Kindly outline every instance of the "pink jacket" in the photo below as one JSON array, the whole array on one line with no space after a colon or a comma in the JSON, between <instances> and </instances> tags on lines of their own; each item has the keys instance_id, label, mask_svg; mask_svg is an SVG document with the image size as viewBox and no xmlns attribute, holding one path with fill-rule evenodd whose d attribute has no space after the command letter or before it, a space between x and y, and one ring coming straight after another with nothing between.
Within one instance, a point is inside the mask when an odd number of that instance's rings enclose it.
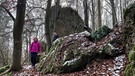
<instances>
[{"instance_id":1,"label":"pink jacket","mask_svg":"<svg viewBox=\"0 0 135 76\"><path fill-rule=\"evenodd\" d=\"M29 49L29 52L36 52L37 53L42 51L40 43L38 41L36 42L32 42Z\"/></svg>"}]
</instances>

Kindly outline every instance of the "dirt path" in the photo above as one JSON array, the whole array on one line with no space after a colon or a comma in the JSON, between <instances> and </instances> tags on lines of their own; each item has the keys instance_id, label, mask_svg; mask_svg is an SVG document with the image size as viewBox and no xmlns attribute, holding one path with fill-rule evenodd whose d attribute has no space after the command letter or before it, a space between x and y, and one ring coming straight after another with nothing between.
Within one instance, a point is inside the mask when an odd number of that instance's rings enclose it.
<instances>
[{"instance_id":1,"label":"dirt path","mask_svg":"<svg viewBox=\"0 0 135 76\"><path fill-rule=\"evenodd\" d=\"M15 72L11 75L14 76L43 76L43 74L36 69L38 68L32 68L31 65L24 65L22 70L18 72Z\"/></svg>"}]
</instances>

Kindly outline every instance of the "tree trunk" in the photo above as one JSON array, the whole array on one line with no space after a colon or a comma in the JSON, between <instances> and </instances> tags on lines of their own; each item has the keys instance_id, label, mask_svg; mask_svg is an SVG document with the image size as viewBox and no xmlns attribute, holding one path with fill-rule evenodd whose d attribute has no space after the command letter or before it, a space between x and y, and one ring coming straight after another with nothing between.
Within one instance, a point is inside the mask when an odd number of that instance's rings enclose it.
<instances>
[{"instance_id":1,"label":"tree trunk","mask_svg":"<svg viewBox=\"0 0 135 76\"><path fill-rule=\"evenodd\" d=\"M125 8L124 6L125 9L127 5L127 0L124 0L124 4Z\"/></svg>"},{"instance_id":2,"label":"tree trunk","mask_svg":"<svg viewBox=\"0 0 135 76\"><path fill-rule=\"evenodd\" d=\"M121 18L121 22L124 23L123 20L124 22L123 15L123 9L122 4L122 0L120 0L120 6Z\"/></svg>"},{"instance_id":3,"label":"tree trunk","mask_svg":"<svg viewBox=\"0 0 135 76\"><path fill-rule=\"evenodd\" d=\"M113 25L114 26L117 22L116 9L114 4L114 0L110 0L111 5L112 9L112 13Z\"/></svg>"},{"instance_id":4,"label":"tree trunk","mask_svg":"<svg viewBox=\"0 0 135 76\"><path fill-rule=\"evenodd\" d=\"M13 60L11 68L11 71L18 71L22 68L21 65L21 60L22 46L22 35L24 22L25 14L26 4L26 0L18 0L17 3L17 10L16 19L14 23L13 34L14 41L13 56Z\"/></svg>"},{"instance_id":5,"label":"tree trunk","mask_svg":"<svg viewBox=\"0 0 135 76\"><path fill-rule=\"evenodd\" d=\"M101 4L100 0L98 0L98 28L101 28L102 24L101 13Z\"/></svg>"},{"instance_id":6,"label":"tree trunk","mask_svg":"<svg viewBox=\"0 0 135 76\"><path fill-rule=\"evenodd\" d=\"M88 8L88 3L87 5L88 0L83 0L84 13L84 19L85 27L88 32L91 32L91 29L89 27L89 21Z\"/></svg>"},{"instance_id":7,"label":"tree trunk","mask_svg":"<svg viewBox=\"0 0 135 76\"><path fill-rule=\"evenodd\" d=\"M83 1L84 11L84 18L85 26L88 27L89 27L88 24L89 24L88 21L89 17L88 16L88 9L87 0L85 0Z\"/></svg>"},{"instance_id":8,"label":"tree trunk","mask_svg":"<svg viewBox=\"0 0 135 76\"><path fill-rule=\"evenodd\" d=\"M48 52L51 46L51 42L50 29L50 23L51 9L51 4L52 0L48 0L47 3L46 13L45 18L45 33L46 39L47 49L46 49Z\"/></svg>"},{"instance_id":9,"label":"tree trunk","mask_svg":"<svg viewBox=\"0 0 135 76\"><path fill-rule=\"evenodd\" d=\"M55 6L54 17L53 16L54 20L53 18L54 22L53 20L54 24L53 22L54 29L53 32L57 31L56 30L56 22L59 16L59 12L60 4L60 0L56 0L55 2Z\"/></svg>"},{"instance_id":10,"label":"tree trunk","mask_svg":"<svg viewBox=\"0 0 135 76\"><path fill-rule=\"evenodd\" d=\"M91 14L92 20L92 28L94 32L96 28L95 27L95 9L94 0L90 0L92 1L92 16Z\"/></svg>"},{"instance_id":11,"label":"tree trunk","mask_svg":"<svg viewBox=\"0 0 135 76\"><path fill-rule=\"evenodd\" d=\"M26 53L27 60L25 61L29 62L29 50L28 52L29 46L29 42L28 38L29 40L28 33L26 33L26 51L25 49Z\"/></svg>"}]
</instances>

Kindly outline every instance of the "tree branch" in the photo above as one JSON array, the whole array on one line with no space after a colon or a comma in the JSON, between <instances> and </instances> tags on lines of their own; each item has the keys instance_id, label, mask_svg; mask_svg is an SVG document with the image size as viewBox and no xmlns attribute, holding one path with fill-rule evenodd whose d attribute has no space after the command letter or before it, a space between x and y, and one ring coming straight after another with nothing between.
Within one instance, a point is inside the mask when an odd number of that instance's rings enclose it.
<instances>
[{"instance_id":1,"label":"tree branch","mask_svg":"<svg viewBox=\"0 0 135 76\"><path fill-rule=\"evenodd\" d=\"M4 7L5 6L0 5L0 7L4 9L12 19L14 22L15 20L15 19L13 15L11 14L9 10Z\"/></svg>"},{"instance_id":2,"label":"tree branch","mask_svg":"<svg viewBox=\"0 0 135 76\"><path fill-rule=\"evenodd\" d=\"M101 7L108 12L110 14L112 14L107 8Z\"/></svg>"},{"instance_id":3,"label":"tree branch","mask_svg":"<svg viewBox=\"0 0 135 76\"><path fill-rule=\"evenodd\" d=\"M5 34L0 35L0 37L2 37L9 34L13 32L14 31L8 31L10 32L6 32Z\"/></svg>"},{"instance_id":4,"label":"tree branch","mask_svg":"<svg viewBox=\"0 0 135 76\"><path fill-rule=\"evenodd\" d=\"M109 2L107 1L109 0L104 0L110 5L112 4Z\"/></svg>"}]
</instances>

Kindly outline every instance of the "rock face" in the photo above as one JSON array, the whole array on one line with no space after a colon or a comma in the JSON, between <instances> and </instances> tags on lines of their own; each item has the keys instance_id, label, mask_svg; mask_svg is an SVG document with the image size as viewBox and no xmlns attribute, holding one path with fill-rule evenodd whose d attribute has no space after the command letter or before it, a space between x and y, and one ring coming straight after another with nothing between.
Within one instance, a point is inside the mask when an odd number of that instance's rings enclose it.
<instances>
[{"instance_id":1,"label":"rock face","mask_svg":"<svg viewBox=\"0 0 135 76\"><path fill-rule=\"evenodd\" d=\"M39 67L42 72L45 73L59 73L72 72L76 71L81 70L86 67L86 65L92 61L93 59L100 58L107 58L116 56L124 52L122 44L122 35L121 37L122 31L121 32L122 27L120 26L118 26L111 30L113 31L99 41L97 42L92 42L86 37L91 35L87 32L78 33L72 34L68 36L63 37L58 39L54 42L52 47L50 51L42 60L40 64L41 66Z\"/></svg>"},{"instance_id":2,"label":"rock face","mask_svg":"<svg viewBox=\"0 0 135 76\"><path fill-rule=\"evenodd\" d=\"M125 72L126 76L134 76L135 74L135 50L134 46L135 48L134 42L135 44L135 1L134 3L128 6L125 10L124 17L125 21L124 34L125 41L124 41L126 45L125 46L127 47L125 47L127 51L129 54L128 56L129 60L130 63L128 64L125 70Z\"/></svg>"},{"instance_id":3,"label":"rock face","mask_svg":"<svg viewBox=\"0 0 135 76\"><path fill-rule=\"evenodd\" d=\"M54 6L50 9L52 10L52 14L51 17L52 15L51 20L51 29L52 27L51 31L53 31L54 27L56 30L55 30L60 37L65 36L76 33L82 32L84 27L84 23L80 16L79 17L78 12L70 7L62 7L62 9L60 5L59 7L59 11L56 10L56 6ZM54 20L55 18L56 20L57 21ZM57 14L59 15L56 15ZM53 26L54 25L56 26Z\"/></svg>"},{"instance_id":4,"label":"rock face","mask_svg":"<svg viewBox=\"0 0 135 76\"><path fill-rule=\"evenodd\" d=\"M126 66L125 73L126 76L134 76L135 74L134 72L135 68L135 46L129 53L128 58L130 63Z\"/></svg>"},{"instance_id":5,"label":"rock face","mask_svg":"<svg viewBox=\"0 0 135 76\"><path fill-rule=\"evenodd\" d=\"M122 42L125 42L122 44L125 44L126 48L125 47L126 51L130 52L128 51L132 50L133 45L132 47L132 45L135 41L135 32L134 34L135 30L135 3L134 3L130 5L125 9L124 16L124 20L125 24L124 22L125 25L123 29L123 38L126 39Z\"/></svg>"}]
</instances>

